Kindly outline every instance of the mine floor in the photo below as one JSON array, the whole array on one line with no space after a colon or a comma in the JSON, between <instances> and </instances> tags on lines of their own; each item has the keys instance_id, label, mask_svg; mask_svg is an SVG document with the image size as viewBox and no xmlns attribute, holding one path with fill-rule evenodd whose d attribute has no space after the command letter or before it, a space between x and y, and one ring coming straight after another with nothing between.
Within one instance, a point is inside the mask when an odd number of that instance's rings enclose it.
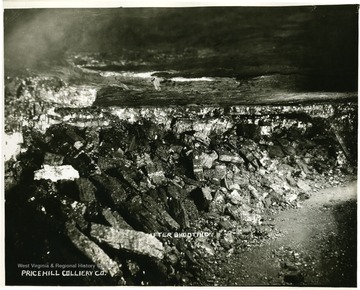
<instances>
[{"instance_id":1,"label":"mine floor","mask_svg":"<svg viewBox=\"0 0 360 290\"><path fill-rule=\"evenodd\" d=\"M219 263L214 270L213 280L215 285L289 285L324 286L338 286L347 287L356 286L356 206L357 202L356 187L357 183L355 181L342 186L324 189L313 195L298 208L285 210L275 215L268 217L268 222L275 228L264 241L246 249L236 255L231 255L228 260Z\"/></svg>"}]
</instances>

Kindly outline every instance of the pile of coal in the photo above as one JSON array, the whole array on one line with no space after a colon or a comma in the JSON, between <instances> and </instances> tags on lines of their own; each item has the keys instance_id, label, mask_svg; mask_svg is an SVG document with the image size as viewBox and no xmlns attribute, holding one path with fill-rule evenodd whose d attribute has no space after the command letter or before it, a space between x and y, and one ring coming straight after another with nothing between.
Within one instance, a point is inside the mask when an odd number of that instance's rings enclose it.
<instances>
[{"instance_id":1,"label":"pile of coal","mask_svg":"<svg viewBox=\"0 0 360 290\"><path fill-rule=\"evenodd\" d=\"M19 147L6 159L5 172L7 223L7 241L13 251L24 259L48 262L64 260L94 264L107 275L95 281L85 277L83 283L90 285L200 285L203 268L208 267L209 256L224 259L258 238L266 238L265 216L274 211L297 206L321 188L339 184L354 173L352 161L357 159L353 138L356 131L356 104L350 103L302 105L296 106L239 106L226 108L197 106L160 108L76 107L66 105L8 119L7 136ZM19 96L30 95L25 85ZM60 82L58 91L67 86ZM12 137L15 131L22 136ZM298 277L284 277L289 281ZM39 103L33 101L30 107Z\"/></svg>"}]
</instances>

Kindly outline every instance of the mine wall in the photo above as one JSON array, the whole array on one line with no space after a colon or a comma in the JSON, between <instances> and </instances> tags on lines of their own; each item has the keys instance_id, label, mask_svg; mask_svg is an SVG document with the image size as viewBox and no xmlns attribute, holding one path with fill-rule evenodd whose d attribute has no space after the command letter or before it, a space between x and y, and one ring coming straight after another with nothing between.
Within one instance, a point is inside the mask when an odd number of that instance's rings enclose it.
<instances>
[{"instance_id":1,"label":"mine wall","mask_svg":"<svg viewBox=\"0 0 360 290\"><path fill-rule=\"evenodd\" d=\"M208 105L170 106L116 106L102 102L102 92L85 88L64 92L61 80L46 81L46 86L31 87L31 81L7 79L6 84L5 127L5 160L6 237L7 255L7 283L66 285L204 285L202 272L211 270L211 261L216 258L221 260L266 237L272 226L266 217L271 213L297 206L323 188L339 185L355 178L357 167L357 101L349 100L278 105L272 104L221 106ZM76 280L65 280L61 277L21 277L14 260L27 264L35 261L39 264L55 261L66 264L77 263L93 263L104 275L100 277L81 277ZM59 94L64 96L64 102L59 101Z\"/></svg>"}]
</instances>

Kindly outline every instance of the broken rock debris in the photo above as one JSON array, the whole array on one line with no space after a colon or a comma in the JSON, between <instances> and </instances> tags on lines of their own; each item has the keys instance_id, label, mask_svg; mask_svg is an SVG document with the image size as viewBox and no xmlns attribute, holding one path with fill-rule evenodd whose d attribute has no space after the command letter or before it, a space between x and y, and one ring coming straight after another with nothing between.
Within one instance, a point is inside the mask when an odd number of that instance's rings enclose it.
<instances>
[{"instance_id":1,"label":"broken rock debris","mask_svg":"<svg viewBox=\"0 0 360 290\"><path fill-rule=\"evenodd\" d=\"M208 257L230 255L248 243L254 236L258 236L266 214L289 207L296 207L304 198L314 194L319 187L327 186L331 176L340 180L351 172L351 162L345 157L354 154L352 140L338 136L355 135L356 129L354 121L357 109L353 103L270 106L235 106L224 108L211 106L155 107L113 107L103 106L100 99L91 107L70 105L64 101L64 105L57 103L56 108L48 111L45 97L41 105L33 112L39 119L12 112L12 118L6 118L7 127L20 132L8 140L17 146L6 158L6 183L30 188L26 182L33 179L38 180L26 195L32 210L41 213L41 217L63 231L72 244L82 255L79 259L90 260L114 279L121 277L129 284L159 284L159 276L165 284L181 285L186 281L195 285L201 275L201 265L207 262ZM167 233L193 233L180 238L170 235L153 236L156 232ZM73 95L71 86L59 84L58 98L62 96L61 88ZM286 280L302 279L295 274ZM196 235L197 232L210 232L210 235ZM24 88L24 93L31 99L31 93ZM336 125L336 136L329 122ZM16 205L23 206L20 198ZM75 103L81 99L74 96ZM47 118L39 118L39 113Z\"/></svg>"},{"instance_id":2,"label":"broken rock debris","mask_svg":"<svg viewBox=\"0 0 360 290\"><path fill-rule=\"evenodd\" d=\"M108 273L112 276L116 276L122 274L118 264L113 260L96 244L83 234L72 224L68 223L66 226L66 233L75 246L97 265L98 268Z\"/></svg>"}]
</instances>

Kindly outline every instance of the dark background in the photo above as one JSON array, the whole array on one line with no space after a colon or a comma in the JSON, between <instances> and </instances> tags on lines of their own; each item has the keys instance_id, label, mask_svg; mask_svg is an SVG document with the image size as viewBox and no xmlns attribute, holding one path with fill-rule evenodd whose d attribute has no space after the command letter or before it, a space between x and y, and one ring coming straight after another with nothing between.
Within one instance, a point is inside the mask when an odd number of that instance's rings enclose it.
<instances>
[{"instance_id":1,"label":"dark background","mask_svg":"<svg viewBox=\"0 0 360 290\"><path fill-rule=\"evenodd\" d=\"M43 64L62 63L69 52L95 52L108 53L147 63L147 70L153 65L163 65L164 69L202 69L210 75L233 76L240 78L271 74L295 74L308 76L303 85L310 91L325 90L330 91L357 91L358 43L358 5L346 5L341 6L266 7L139 8L99 9L45 9L5 10L4 18L5 58L5 70L30 68ZM181 61L171 61L180 57Z\"/></svg>"}]
</instances>

